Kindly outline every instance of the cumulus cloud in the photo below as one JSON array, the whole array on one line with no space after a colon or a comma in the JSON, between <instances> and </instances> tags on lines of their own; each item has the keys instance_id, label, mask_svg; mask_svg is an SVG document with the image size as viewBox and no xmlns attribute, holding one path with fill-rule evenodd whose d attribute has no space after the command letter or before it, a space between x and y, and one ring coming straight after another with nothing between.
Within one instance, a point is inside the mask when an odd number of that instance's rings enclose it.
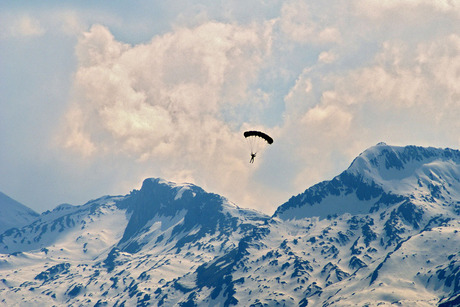
<instances>
[{"instance_id":1,"label":"cumulus cloud","mask_svg":"<svg viewBox=\"0 0 460 307\"><path fill-rule=\"evenodd\" d=\"M222 120L222 109L232 105L237 107L248 93L248 87L255 79L264 59L270 51L269 31L262 26L243 27L215 22L209 22L192 29L178 28L173 32L155 37L148 43L131 46L117 41L106 27L95 25L80 38L77 48L79 67L75 75L75 99L67 115L67 127L62 137L63 145L84 155L122 154L130 156L139 163L154 162L159 166L161 175L173 180L189 180L203 183L217 181L216 187L227 185L239 176L242 185L250 174L240 158L247 150L240 131L232 128L231 124Z\"/></svg>"}]
</instances>

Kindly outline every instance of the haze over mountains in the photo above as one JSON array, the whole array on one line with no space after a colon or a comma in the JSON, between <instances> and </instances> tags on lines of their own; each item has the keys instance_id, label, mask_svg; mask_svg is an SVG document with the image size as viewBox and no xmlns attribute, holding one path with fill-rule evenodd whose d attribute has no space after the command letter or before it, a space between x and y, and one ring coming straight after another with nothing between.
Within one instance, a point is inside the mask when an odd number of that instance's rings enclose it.
<instances>
[{"instance_id":1,"label":"haze over mountains","mask_svg":"<svg viewBox=\"0 0 460 307\"><path fill-rule=\"evenodd\" d=\"M381 143L365 151L353 161L348 169L331 180L319 183L281 205L272 217L253 210L240 208L222 196L210 193L192 184L178 184L159 179L145 179L141 188L123 196L105 196L81 206L63 205L39 215L1 194L2 215L6 217L18 216L24 218L9 218L0 237L0 305L131 306L231 306L351 306L382 306L396 304L400 306L456 306L460 303L460 152L456 150L410 146L398 147Z\"/></svg>"}]
</instances>

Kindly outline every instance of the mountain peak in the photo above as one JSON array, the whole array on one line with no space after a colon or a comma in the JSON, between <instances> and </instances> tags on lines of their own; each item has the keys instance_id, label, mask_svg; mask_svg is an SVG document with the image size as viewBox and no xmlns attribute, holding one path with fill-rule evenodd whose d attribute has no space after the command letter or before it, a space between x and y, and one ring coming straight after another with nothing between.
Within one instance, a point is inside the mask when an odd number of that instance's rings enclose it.
<instances>
[{"instance_id":1,"label":"mountain peak","mask_svg":"<svg viewBox=\"0 0 460 307\"><path fill-rule=\"evenodd\" d=\"M418 198L422 199L451 198L458 194L456 191L460 190L460 150L413 146L391 146L384 143L380 143L375 146L369 148L355 158L348 169L331 180L322 182L308 189L303 193L291 198L288 202L280 206L274 214L287 219L315 216L325 217L329 215L348 213L353 214L360 214L367 213L375 207L384 202L382 199ZM358 201L368 201L368 206L356 205Z\"/></svg>"},{"instance_id":2,"label":"mountain peak","mask_svg":"<svg viewBox=\"0 0 460 307\"><path fill-rule=\"evenodd\" d=\"M176 193L174 198L175 200L180 199L185 191L188 191L192 193L192 195L196 195L196 193L204 193L205 191L201 188L193 184L189 183L180 183L171 182L161 178L148 178L143 181L141 191L154 190L163 189L169 193Z\"/></svg>"},{"instance_id":3,"label":"mountain peak","mask_svg":"<svg viewBox=\"0 0 460 307\"><path fill-rule=\"evenodd\" d=\"M135 190L117 205L121 208L125 208L132 214L119 245L123 251L136 252L148 241L140 239L136 236L144 232L149 222L155 219L165 221L170 221L178 217L181 221L173 229L174 234L184 233L196 228L198 232L191 237L186 236L179 241L176 247L180 248L187 240L192 240L210 233L221 232L230 232L234 230L239 220L252 219L262 219L266 217L251 210L241 209L223 197L213 193L209 193L197 186L189 183L179 184L167 181L160 178L149 178L144 181L140 190Z\"/></svg>"},{"instance_id":4,"label":"mountain peak","mask_svg":"<svg viewBox=\"0 0 460 307\"><path fill-rule=\"evenodd\" d=\"M0 192L0 212L3 214L0 218L0 234L6 230L13 227L20 227L30 223L38 217L37 213L31 209L7 196L7 195Z\"/></svg>"},{"instance_id":5,"label":"mountain peak","mask_svg":"<svg viewBox=\"0 0 460 307\"><path fill-rule=\"evenodd\" d=\"M362 153L353 161L348 170L350 172L358 172L369 171L370 169L379 170L392 170L390 169L400 170L404 169L406 165L417 163L428 163L434 160L440 160L445 161L450 159L460 163L460 151L447 148L445 149L430 147L423 147L411 145L409 146L392 146L382 142L366 150Z\"/></svg>"},{"instance_id":6,"label":"mountain peak","mask_svg":"<svg viewBox=\"0 0 460 307\"><path fill-rule=\"evenodd\" d=\"M147 186L150 184L153 185L161 185L168 186L174 188L180 186L187 185L191 185L186 183L184 184L179 184L174 182L168 181L162 178L157 178L151 177L153 178L148 178L143 181L142 187Z\"/></svg>"}]
</instances>

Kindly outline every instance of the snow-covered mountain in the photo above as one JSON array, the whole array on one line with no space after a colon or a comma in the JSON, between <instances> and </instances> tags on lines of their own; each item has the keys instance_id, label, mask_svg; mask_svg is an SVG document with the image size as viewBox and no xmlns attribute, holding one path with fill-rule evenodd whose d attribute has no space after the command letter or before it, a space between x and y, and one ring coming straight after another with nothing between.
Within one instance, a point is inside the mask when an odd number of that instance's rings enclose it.
<instances>
[{"instance_id":1,"label":"snow-covered mountain","mask_svg":"<svg viewBox=\"0 0 460 307\"><path fill-rule=\"evenodd\" d=\"M250 210L241 209L222 197L190 184L179 185L159 179L146 179L140 189L122 197L103 197L81 206L62 205L52 211L43 213L35 222L20 229L11 229L0 236L0 288L0 304L13 304L20 302L43 305L94 305L100 302L129 306L139 304L146 304L161 292L161 287L170 288L157 302L175 302L183 298L183 293L176 289L188 289L194 282L192 273L200 266L236 249L241 239L269 220L269 216Z\"/></svg>"},{"instance_id":2,"label":"snow-covered mountain","mask_svg":"<svg viewBox=\"0 0 460 307\"><path fill-rule=\"evenodd\" d=\"M404 207L417 208L421 210L430 210L431 206L415 206L420 203L429 204L441 202L451 204L459 209L457 202L460 198L460 151L448 149L426 148L413 146L401 147L391 146L381 143L364 152L354 160L348 170L329 181L322 182L308 189L303 193L291 198L288 202L280 206L275 213L275 216L285 219L296 219L315 216L326 217L332 214L337 215L345 213L356 214L370 213L379 209L383 206L401 202L404 197ZM435 204L435 211L440 210Z\"/></svg>"},{"instance_id":3,"label":"snow-covered mountain","mask_svg":"<svg viewBox=\"0 0 460 307\"><path fill-rule=\"evenodd\" d=\"M8 196L0 192L0 234L6 230L10 228L17 227L21 227L25 225L30 223L38 217L38 215L35 211L14 200Z\"/></svg>"},{"instance_id":4,"label":"snow-covered mountain","mask_svg":"<svg viewBox=\"0 0 460 307\"><path fill-rule=\"evenodd\" d=\"M346 171L331 180L317 184L280 206L272 218L254 210L241 209L221 196L207 192L193 184L177 184L158 179L146 179L141 188L125 196L106 196L81 206L62 205L52 211L44 213L24 227L6 231L0 237L0 305L131 306L277 306L459 306L460 299L460 152L455 150L417 147L413 146L399 147L380 144L363 152Z\"/></svg>"}]
</instances>

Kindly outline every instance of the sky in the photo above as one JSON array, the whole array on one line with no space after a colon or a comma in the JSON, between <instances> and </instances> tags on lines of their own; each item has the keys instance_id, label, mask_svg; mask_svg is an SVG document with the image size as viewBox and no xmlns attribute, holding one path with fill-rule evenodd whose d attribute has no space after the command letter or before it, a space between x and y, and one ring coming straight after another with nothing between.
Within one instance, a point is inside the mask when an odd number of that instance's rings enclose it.
<instances>
[{"instance_id":1,"label":"sky","mask_svg":"<svg viewBox=\"0 0 460 307\"><path fill-rule=\"evenodd\" d=\"M319 1L296 0L210 1L0 1L0 191L38 212L52 209L62 203L80 205L104 195L123 195L140 188L144 179L154 177L180 183L189 182L226 197L239 206L272 214L279 205L318 182L329 180L347 168L355 157L368 148L382 141L390 145L414 145L460 149L460 0L341 0ZM257 154L255 163L249 164L250 149L243 136L244 130L263 130L276 140Z\"/></svg>"}]
</instances>

